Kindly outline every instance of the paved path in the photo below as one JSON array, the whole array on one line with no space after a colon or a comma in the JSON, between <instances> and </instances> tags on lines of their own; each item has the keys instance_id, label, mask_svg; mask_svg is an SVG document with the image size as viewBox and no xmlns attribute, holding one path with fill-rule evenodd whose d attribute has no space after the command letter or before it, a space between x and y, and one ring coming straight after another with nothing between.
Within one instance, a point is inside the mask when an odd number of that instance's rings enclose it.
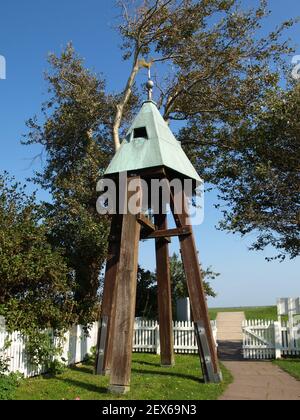
<instances>
[{"instance_id":1,"label":"paved path","mask_svg":"<svg viewBox=\"0 0 300 420\"><path fill-rule=\"evenodd\" d=\"M219 400L300 400L300 382L281 370L270 362L253 362L244 361L240 362L228 361L223 362L226 367L232 374L234 378L234 382L230 385L223 395Z\"/></svg>"},{"instance_id":2,"label":"paved path","mask_svg":"<svg viewBox=\"0 0 300 420\"><path fill-rule=\"evenodd\" d=\"M229 342L236 341L241 342L243 338L242 327L242 323L245 319L245 315L244 312L229 312L227 313L219 313L217 317L218 339L220 341L231 341Z\"/></svg>"},{"instance_id":3,"label":"paved path","mask_svg":"<svg viewBox=\"0 0 300 420\"><path fill-rule=\"evenodd\" d=\"M300 400L300 382L281 370L270 362L251 361L243 360L242 355L242 322L245 318L243 313L220 313L217 318L219 347L220 359L233 376L234 380L220 399L221 400Z\"/></svg>"}]
</instances>

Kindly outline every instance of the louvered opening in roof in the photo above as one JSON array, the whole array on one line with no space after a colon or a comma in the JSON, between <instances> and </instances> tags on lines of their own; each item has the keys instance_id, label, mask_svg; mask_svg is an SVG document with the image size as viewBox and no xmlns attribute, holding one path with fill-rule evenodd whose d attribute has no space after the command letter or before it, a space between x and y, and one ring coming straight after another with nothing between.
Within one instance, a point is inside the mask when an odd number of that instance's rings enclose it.
<instances>
[{"instance_id":1,"label":"louvered opening in roof","mask_svg":"<svg viewBox=\"0 0 300 420\"><path fill-rule=\"evenodd\" d=\"M134 129L134 133L133 138L135 139L140 138L147 139L149 138L148 135L146 127L139 127Z\"/></svg>"},{"instance_id":2,"label":"louvered opening in roof","mask_svg":"<svg viewBox=\"0 0 300 420\"><path fill-rule=\"evenodd\" d=\"M115 174L122 172L134 171L163 166L167 168L171 169L184 176L195 180L200 184L202 181L177 140L167 124L164 120L156 106L153 102L148 101L143 104L142 108L134 120L125 138L106 171L105 175Z\"/></svg>"}]
</instances>

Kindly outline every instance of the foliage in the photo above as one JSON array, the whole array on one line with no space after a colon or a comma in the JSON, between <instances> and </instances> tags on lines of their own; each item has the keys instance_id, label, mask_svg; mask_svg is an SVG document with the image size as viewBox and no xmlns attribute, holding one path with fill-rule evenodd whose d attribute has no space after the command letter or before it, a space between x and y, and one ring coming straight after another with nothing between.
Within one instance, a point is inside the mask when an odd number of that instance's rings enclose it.
<instances>
[{"instance_id":1,"label":"foliage","mask_svg":"<svg viewBox=\"0 0 300 420\"><path fill-rule=\"evenodd\" d=\"M203 177L215 186L219 195L218 204L224 209L224 218L220 228L243 235L253 232L258 233L258 238L251 248L259 250L271 245L277 249L280 257L287 255L293 258L299 254L299 161L298 105L297 92L288 99L282 96L279 82L286 68L285 56L294 51L283 37L284 31L294 24L295 20L286 21L264 37L260 35L264 20L270 16L267 0L256 1L257 6L250 8L235 0L122 0L118 2L123 12L119 28L123 40L124 60L132 60L131 84L136 76L136 66L144 56L152 64L163 63L163 75L156 80L160 94L157 100L166 120L179 120L183 126L179 134L183 147ZM130 86L130 82L124 94L124 102Z\"/></svg>"},{"instance_id":2,"label":"foliage","mask_svg":"<svg viewBox=\"0 0 300 420\"><path fill-rule=\"evenodd\" d=\"M11 400L15 399L16 390L20 384L21 377L20 374L16 373L12 373L8 375L6 375L0 374L0 400Z\"/></svg>"},{"instance_id":3,"label":"foliage","mask_svg":"<svg viewBox=\"0 0 300 420\"><path fill-rule=\"evenodd\" d=\"M119 28L123 41L124 59L153 55L153 63L164 62L172 64L172 68L165 78L165 86L159 102L163 105L166 118L185 120L196 117L199 121L230 122L236 119L240 120L241 114L249 113L248 106L254 107L263 92L277 83L277 72L271 70L270 62L280 62L282 54L291 52L289 46L280 40L283 29L291 26L293 21L287 21L263 39L256 34L261 28L263 20L270 15L265 0L259 1L257 7L245 9L235 0L142 0L133 2L129 0L119 2L124 14Z\"/></svg>"},{"instance_id":4,"label":"foliage","mask_svg":"<svg viewBox=\"0 0 300 420\"><path fill-rule=\"evenodd\" d=\"M42 107L43 115L42 122L38 124L37 117L28 121L29 132L22 143L29 145L40 144L47 157L43 171L36 174L34 181L42 187L49 190L52 196L52 203L44 203L44 217L49 239L54 247L63 249L70 270L74 271L76 284L75 295L80 323L85 324L94 320L100 282L100 272L106 257L109 224L106 217L100 217L96 210L97 193L96 184L108 163L112 152L110 141L109 121L111 117L111 98L104 94L104 81L84 68L82 60L75 54L72 45L68 45L59 58L51 53L49 60L51 70L46 76L50 97Z\"/></svg>"},{"instance_id":5,"label":"foliage","mask_svg":"<svg viewBox=\"0 0 300 420\"><path fill-rule=\"evenodd\" d=\"M147 319L157 319L158 315L157 290L156 277L155 273L148 270L144 270L143 268L139 267L138 271L137 282L137 288L136 311L136 316L141 317Z\"/></svg>"},{"instance_id":6,"label":"foliage","mask_svg":"<svg viewBox=\"0 0 300 420\"><path fill-rule=\"evenodd\" d=\"M4 374L8 371L9 361L10 360L4 353L2 348L0 351L0 376Z\"/></svg>"},{"instance_id":7,"label":"foliage","mask_svg":"<svg viewBox=\"0 0 300 420\"><path fill-rule=\"evenodd\" d=\"M26 353L32 365L35 366L43 365L47 371L53 372L60 369L61 363L57 359L60 355L62 351L62 348L59 344L59 339L62 340L62 335L55 337L51 330L47 331L39 331L38 333L34 330L31 331L26 331L25 344L26 342Z\"/></svg>"},{"instance_id":8,"label":"foliage","mask_svg":"<svg viewBox=\"0 0 300 420\"><path fill-rule=\"evenodd\" d=\"M223 384L204 384L201 380L201 376L198 356L188 355L176 355L176 366L171 369L161 368L159 356L148 354L133 354L133 368L131 386L131 391L126 395L117 398L121 400L190 400L215 400L219 398L232 380L230 373L222 366L224 380ZM91 363L65 370L64 374L58 378L40 377L25 380L18 389L15 400L73 400L77 398L84 400L115 400L116 396L108 392L109 378L93 375L94 364Z\"/></svg>"},{"instance_id":9,"label":"foliage","mask_svg":"<svg viewBox=\"0 0 300 420\"><path fill-rule=\"evenodd\" d=\"M185 298L189 296L184 268L183 264L179 258L177 254L173 254L173 255L170 259L170 266L174 301L177 301L178 299ZM207 280L214 280L221 274L213 272L211 266L206 270L201 269L204 281L204 286L206 295L212 297L216 297L216 293L213 290L210 284Z\"/></svg>"},{"instance_id":10,"label":"foliage","mask_svg":"<svg viewBox=\"0 0 300 420\"><path fill-rule=\"evenodd\" d=\"M90 350L90 354L87 355L86 358L85 362L89 362L94 363L96 359L97 350L96 346L93 346Z\"/></svg>"},{"instance_id":11,"label":"foliage","mask_svg":"<svg viewBox=\"0 0 300 420\"><path fill-rule=\"evenodd\" d=\"M3 355L0 355L0 375L2 375L7 372L8 368L9 359Z\"/></svg>"},{"instance_id":12,"label":"foliage","mask_svg":"<svg viewBox=\"0 0 300 420\"><path fill-rule=\"evenodd\" d=\"M29 131L23 143L41 145L46 155L46 163L42 172L36 174L35 182L52 193L52 202L44 205L44 216L51 244L56 248L63 248L70 269L75 272L77 310L81 323L88 323L94 318L101 268L105 260L109 224L106 218L97 215L95 205L97 199L95 186L113 154L112 137L118 147L118 136L131 118L137 104L136 77L144 57L153 63L164 63L164 76L157 82L160 95L158 102L166 120L181 120L183 125L179 137L192 160L208 180L220 188L221 198L227 206L221 228L244 234L258 229L261 234L253 248L262 249L269 243L293 256L298 254L297 224L293 205L287 213L280 193L289 185L289 197L295 197L298 183L290 183L290 175L280 182L272 169L272 163L280 150L285 157L291 148L284 143L278 148L278 139L274 136L276 123L265 137L271 118L266 113L269 97L276 97L283 55L291 52L290 45L282 40L283 30L292 26L293 21L287 21L263 38L258 36L263 21L269 14L266 0L261 0L258 6L250 9L244 8L235 0L123 0L118 3L123 12L119 24L119 31L123 41L124 60L132 60L132 68L124 91L115 95L105 93L105 80L86 69L70 44L60 56L49 55L50 71L45 77L49 87L49 97L42 108L43 116L40 120L33 118L28 121ZM273 192L261 198L263 186L267 182ZM280 169L280 160L274 165ZM264 148L268 137L268 149Z\"/></svg>"},{"instance_id":13,"label":"foliage","mask_svg":"<svg viewBox=\"0 0 300 420\"><path fill-rule=\"evenodd\" d=\"M10 346L10 342L7 336L4 341L4 346L0 350L0 400L12 400L14 397L17 386L18 387L22 377L19 373L9 373L9 365L10 359L8 355L7 356L6 351ZM1 333L1 328L0 331Z\"/></svg>"},{"instance_id":14,"label":"foliage","mask_svg":"<svg viewBox=\"0 0 300 420\"><path fill-rule=\"evenodd\" d=\"M140 266L138 272L137 293L136 312L136 316L148 319L158 319L157 289L156 274L150 271L144 270ZM170 259L170 266L172 290L172 297L174 314L175 316L176 304L178 299L189 297L186 281L184 267L177 254L174 254ZM216 295L207 279L208 280L214 280L219 274L213 272L211 268L205 270L207 271L202 270L203 277L207 281L204 281L204 285L207 296L216 297Z\"/></svg>"},{"instance_id":15,"label":"foliage","mask_svg":"<svg viewBox=\"0 0 300 420\"><path fill-rule=\"evenodd\" d=\"M5 174L0 176L0 275L1 279L0 288L0 314L6 318L6 329L12 331L16 330L25 331L38 326L45 328L49 325L55 329L69 324L74 304L72 296L72 281L63 257L58 250L53 250L47 240L46 229L40 222L38 208L35 203L35 196L27 197L23 187L16 183Z\"/></svg>"},{"instance_id":16,"label":"foliage","mask_svg":"<svg viewBox=\"0 0 300 420\"><path fill-rule=\"evenodd\" d=\"M7 335L4 340L4 344L2 348L0 348L0 376L6 374L8 371L9 366L10 358L6 353L6 350L10 347L10 343L11 344L9 339ZM0 328L0 332L5 331L3 328Z\"/></svg>"},{"instance_id":17,"label":"foliage","mask_svg":"<svg viewBox=\"0 0 300 420\"><path fill-rule=\"evenodd\" d=\"M251 249L262 250L271 244L277 251L278 257L284 259L287 255L294 258L300 254L300 169L299 165L300 153L300 85L295 85L288 92L270 93L264 111L253 121L245 121L237 130L223 133L223 139L228 144L234 142L234 150L221 153L216 159L215 173L213 174L214 182L218 182L221 198L231 205L223 211L224 217L221 227L234 233L239 232L243 235L247 235L253 231L258 233L257 238Z\"/></svg>"},{"instance_id":18,"label":"foliage","mask_svg":"<svg viewBox=\"0 0 300 420\"><path fill-rule=\"evenodd\" d=\"M71 44L59 56L49 55L50 71L46 76L49 96L42 108L42 117L29 119L24 144L42 146L46 161L42 171L35 174L34 182L52 194L52 203L44 203L44 228L53 249L62 250L67 262L67 271L74 274L75 305L70 313L76 312L79 322L86 324L95 319L100 282L101 269L106 258L109 223L106 217L97 215L95 186L113 154L113 139L116 148L138 104L140 93L136 84L136 77L144 59L153 64L162 63L163 75L156 82L159 93L157 103L167 121L181 121L182 128L178 136L190 158L206 180L218 187L221 203L226 206L221 228L244 235L254 231L260 233L253 249L262 249L269 244L275 246L281 255L286 254L293 257L299 254L299 216L296 211L299 204L299 189L297 105L297 93L285 96L279 88L279 80L285 67L284 56L293 50L283 38L284 30L291 27L295 21L287 21L264 37L259 36L264 21L269 15L266 0L260 0L255 8L244 7L236 0L122 0L118 2L122 12L119 23L119 31L125 60L131 60L132 67L125 88L118 94L107 94L104 79L85 68L83 60L76 54ZM144 278L140 278L140 287L147 291L143 300L145 313L154 311L147 305L155 290ZM179 282L176 293L187 294Z\"/></svg>"},{"instance_id":19,"label":"foliage","mask_svg":"<svg viewBox=\"0 0 300 420\"><path fill-rule=\"evenodd\" d=\"M47 371L48 373L49 374L54 376L61 375L67 370L67 366L66 361L67 360L61 359L62 360L54 359L47 365L49 366Z\"/></svg>"},{"instance_id":20,"label":"foliage","mask_svg":"<svg viewBox=\"0 0 300 420\"><path fill-rule=\"evenodd\" d=\"M0 275L1 279L0 288L0 315L5 318L5 327L7 332L18 331L27 338L27 350L32 363L48 363L54 355L54 349L47 334L43 332L46 328L52 328L56 331L64 331L76 320L75 313L74 291L73 280L64 258L59 249L54 250L47 239L47 229L41 223L39 209L35 202L35 196L28 197L25 193L25 188L18 184L6 174L0 175Z\"/></svg>"}]
</instances>

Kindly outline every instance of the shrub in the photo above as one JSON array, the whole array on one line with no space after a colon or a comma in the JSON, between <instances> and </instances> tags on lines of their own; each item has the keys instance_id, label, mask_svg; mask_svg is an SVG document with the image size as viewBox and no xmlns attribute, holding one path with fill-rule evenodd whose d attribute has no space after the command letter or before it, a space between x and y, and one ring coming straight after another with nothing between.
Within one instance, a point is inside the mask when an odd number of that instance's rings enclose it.
<instances>
[{"instance_id":1,"label":"shrub","mask_svg":"<svg viewBox=\"0 0 300 420\"><path fill-rule=\"evenodd\" d=\"M9 348L10 344L10 342L7 337L6 337L4 341L4 345L3 348L0 349L0 375L3 375L7 373L8 371L8 370L10 359L5 353L5 351Z\"/></svg>"},{"instance_id":2,"label":"shrub","mask_svg":"<svg viewBox=\"0 0 300 420\"><path fill-rule=\"evenodd\" d=\"M65 359L62 358L62 361L56 360L52 361L49 365L49 369L48 370L49 374L54 375L60 375L64 373L66 371L67 367Z\"/></svg>"},{"instance_id":3,"label":"shrub","mask_svg":"<svg viewBox=\"0 0 300 420\"><path fill-rule=\"evenodd\" d=\"M1 374L0 377L0 400L13 400L14 398L15 392L17 388L18 387L22 377L19 373L12 373L8 375Z\"/></svg>"},{"instance_id":4,"label":"shrub","mask_svg":"<svg viewBox=\"0 0 300 420\"><path fill-rule=\"evenodd\" d=\"M26 354L29 360L32 365L37 367L41 365L45 367L48 372L54 374L63 372L64 360L61 356L62 350L63 338L62 334L54 335L51 330L45 331L36 331L32 330L26 337Z\"/></svg>"},{"instance_id":5,"label":"shrub","mask_svg":"<svg viewBox=\"0 0 300 420\"><path fill-rule=\"evenodd\" d=\"M1 375L5 374L8 370L8 359L4 356L0 354L0 375Z\"/></svg>"},{"instance_id":6,"label":"shrub","mask_svg":"<svg viewBox=\"0 0 300 420\"><path fill-rule=\"evenodd\" d=\"M96 354L97 350L96 346L95 346L90 349L90 353L85 356L84 362L87 363L93 364L95 362L96 358Z\"/></svg>"}]
</instances>

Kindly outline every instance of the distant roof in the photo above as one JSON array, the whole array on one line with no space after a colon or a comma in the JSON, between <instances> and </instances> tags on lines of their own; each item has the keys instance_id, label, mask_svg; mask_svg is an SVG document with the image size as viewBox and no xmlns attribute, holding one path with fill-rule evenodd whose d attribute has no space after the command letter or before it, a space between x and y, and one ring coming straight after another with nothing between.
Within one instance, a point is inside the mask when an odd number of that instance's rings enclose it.
<instances>
[{"instance_id":1,"label":"distant roof","mask_svg":"<svg viewBox=\"0 0 300 420\"><path fill-rule=\"evenodd\" d=\"M203 182L183 150L181 144L175 137L160 113L155 103L151 101L146 101L135 119L119 149L115 155L104 175L110 175L118 173L163 166L172 169L188 178L194 179L198 182Z\"/></svg>"}]
</instances>

